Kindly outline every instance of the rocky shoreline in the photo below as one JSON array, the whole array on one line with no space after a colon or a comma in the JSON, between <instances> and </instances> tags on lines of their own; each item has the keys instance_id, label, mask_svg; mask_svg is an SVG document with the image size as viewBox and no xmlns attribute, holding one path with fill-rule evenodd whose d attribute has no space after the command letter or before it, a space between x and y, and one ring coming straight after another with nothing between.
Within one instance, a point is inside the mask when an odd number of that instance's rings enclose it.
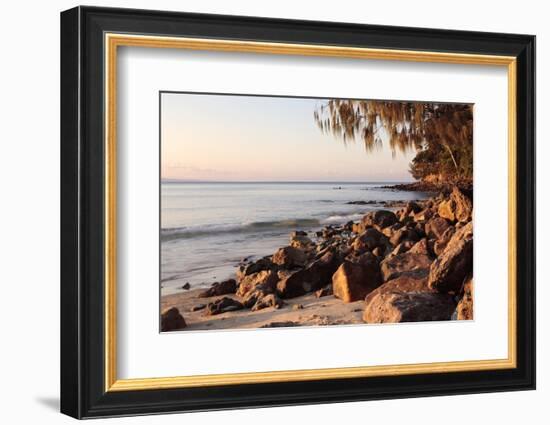
<instances>
[{"instance_id":1,"label":"rocky shoreline","mask_svg":"<svg viewBox=\"0 0 550 425\"><path fill-rule=\"evenodd\" d=\"M161 331L331 325L363 323L384 323L473 319L473 248L472 199L470 190L453 187L427 200L384 206L395 210L379 209L367 213L359 222L349 222L340 226L327 226L316 232L295 231L291 233L289 245L278 249L274 254L254 261L245 258L238 267L235 278L215 283L206 290L193 289L161 298Z\"/></svg>"}]
</instances>

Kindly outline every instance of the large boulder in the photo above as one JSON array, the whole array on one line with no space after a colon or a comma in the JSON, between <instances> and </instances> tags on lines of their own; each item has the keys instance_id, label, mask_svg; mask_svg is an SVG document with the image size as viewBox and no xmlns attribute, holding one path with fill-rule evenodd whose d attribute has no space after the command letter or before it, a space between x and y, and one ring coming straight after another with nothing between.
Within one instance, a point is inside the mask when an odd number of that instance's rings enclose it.
<instances>
[{"instance_id":1,"label":"large boulder","mask_svg":"<svg viewBox=\"0 0 550 425\"><path fill-rule=\"evenodd\" d=\"M414 229L407 227L403 227L398 230L394 232L389 241L394 247L405 241L410 241L415 242L419 240L420 238L418 234Z\"/></svg>"},{"instance_id":2,"label":"large boulder","mask_svg":"<svg viewBox=\"0 0 550 425\"><path fill-rule=\"evenodd\" d=\"M374 228L368 228L361 234L356 237L352 243L352 247L354 251L359 252L371 251L378 247L384 251L389 244L387 237Z\"/></svg>"},{"instance_id":3,"label":"large boulder","mask_svg":"<svg viewBox=\"0 0 550 425\"><path fill-rule=\"evenodd\" d=\"M405 240L397 245L394 249L390 254L392 256L398 255L408 251L415 245L415 242L414 242L410 240Z\"/></svg>"},{"instance_id":4,"label":"large boulder","mask_svg":"<svg viewBox=\"0 0 550 425\"><path fill-rule=\"evenodd\" d=\"M340 263L339 257L331 251L325 253L322 257L314 261L305 268L297 271L286 276L277 283L277 293L283 298L291 298L299 296L309 292L315 291L331 283L332 276L338 267Z\"/></svg>"},{"instance_id":5,"label":"large boulder","mask_svg":"<svg viewBox=\"0 0 550 425\"><path fill-rule=\"evenodd\" d=\"M430 268L429 279L429 283L430 287L444 293L459 293L466 278L472 273L473 263L473 224L470 222L455 232L442 254L433 262Z\"/></svg>"},{"instance_id":6,"label":"large boulder","mask_svg":"<svg viewBox=\"0 0 550 425\"><path fill-rule=\"evenodd\" d=\"M473 279L470 278L464 285L463 290L463 295L456 308L457 316L457 320L473 320L474 316L473 303L474 305L473 284Z\"/></svg>"},{"instance_id":7,"label":"large boulder","mask_svg":"<svg viewBox=\"0 0 550 425\"><path fill-rule=\"evenodd\" d=\"M274 292L277 283L279 278L277 272L270 270L265 270L245 276L240 282L238 288L236 292L237 295L243 297L253 290L260 289L267 293Z\"/></svg>"},{"instance_id":8,"label":"large boulder","mask_svg":"<svg viewBox=\"0 0 550 425\"><path fill-rule=\"evenodd\" d=\"M438 256L442 254L450 240L454 234L456 230L457 229L453 226L449 226L445 231L439 238L434 241L434 253Z\"/></svg>"},{"instance_id":9,"label":"large boulder","mask_svg":"<svg viewBox=\"0 0 550 425\"><path fill-rule=\"evenodd\" d=\"M454 187L448 199L443 201L439 204L438 211L439 215L452 221L466 222L470 221L472 217L473 205L471 198L463 191L456 187Z\"/></svg>"},{"instance_id":10,"label":"large boulder","mask_svg":"<svg viewBox=\"0 0 550 425\"><path fill-rule=\"evenodd\" d=\"M437 321L450 320L455 309L455 304L452 296L445 294L421 292L400 292L392 291L390 292L380 292L373 296L365 306L363 316L363 320L368 323L389 323L406 322Z\"/></svg>"},{"instance_id":11,"label":"large boulder","mask_svg":"<svg viewBox=\"0 0 550 425\"><path fill-rule=\"evenodd\" d=\"M368 294L365 299L365 303L369 303L372 299L376 294L395 292L436 292L429 287L427 276L421 277L417 277L402 275L383 284Z\"/></svg>"},{"instance_id":12,"label":"large boulder","mask_svg":"<svg viewBox=\"0 0 550 425\"><path fill-rule=\"evenodd\" d=\"M304 266L307 260L307 256L305 252L301 249L297 248L293 246L287 246L279 249L272 257L272 262L277 265L284 266L282 267L288 268Z\"/></svg>"},{"instance_id":13,"label":"large boulder","mask_svg":"<svg viewBox=\"0 0 550 425\"><path fill-rule=\"evenodd\" d=\"M428 237L428 238L439 240L448 228L452 227L448 221L444 218L440 217L434 217L428 221L425 225L425 231Z\"/></svg>"},{"instance_id":14,"label":"large boulder","mask_svg":"<svg viewBox=\"0 0 550 425\"><path fill-rule=\"evenodd\" d=\"M396 278L402 275L417 276L415 277L426 275L432 262L431 258L427 255L423 254L417 254L407 252L387 258L380 263L381 270L384 282Z\"/></svg>"},{"instance_id":15,"label":"large boulder","mask_svg":"<svg viewBox=\"0 0 550 425\"><path fill-rule=\"evenodd\" d=\"M197 296L200 298L205 298L229 294L234 294L237 289L237 282L233 279L229 279L221 282L216 282L208 289L202 292Z\"/></svg>"},{"instance_id":16,"label":"large boulder","mask_svg":"<svg viewBox=\"0 0 550 425\"><path fill-rule=\"evenodd\" d=\"M224 297L212 302L207 304L205 311L205 315L209 316L212 315L216 315L221 314L227 312L240 310L244 308L243 304L238 301L228 297Z\"/></svg>"},{"instance_id":17,"label":"large boulder","mask_svg":"<svg viewBox=\"0 0 550 425\"><path fill-rule=\"evenodd\" d=\"M173 331L185 328L187 326L185 320L176 307L173 307L168 309L161 314L161 331L164 332Z\"/></svg>"},{"instance_id":18,"label":"large boulder","mask_svg":"<svg viewBox=\"0 0 550 425\"><path fill-rule=\"evenodd\" d=\"M366 295L372 291L380 285L382 281L378 263L374 256L368 253L373 257L369 264L365 261L361 262L356 262L344 261L333 275L332 280L333 295L347 303L364 299Z\"/></svg>"},{"instance_id":19,"label":"large boulder","mask_svg":"<svg viewBox=\"0 0 550 425\"><path fill-rule=\"evenodd\" d=\"M430 246L427 239L425 238L424 238L414 244L408 251L410 253L427 255L431 257L433 255L431 251Z\"/></svg>"},{"instance_id":20,"label":"large boulder","mask_svg":"<svg viewBox=\"0 0 550 425\"><path fill-rule=\"evenodd\" d=\"M397 217L392 211L384 210L376 210L368 213L363 217L362 222L366 227L371 226L379 228L377 229L382 229L392 225L398 221Z\"/></svg>"},{"instance_id":21,"label":"large boulder","mask_svg":"<svg viewBox=\"0 0 550 425\"><path fill-rule=\"evenodd\" d=\"M252 274L267 270L277 270L278 266L273 263L269 257L265 257L259 259L256 261L245 264L240 265L236 273L237 279L239 282L245 277Z\"/></svg>"}]
</instances>

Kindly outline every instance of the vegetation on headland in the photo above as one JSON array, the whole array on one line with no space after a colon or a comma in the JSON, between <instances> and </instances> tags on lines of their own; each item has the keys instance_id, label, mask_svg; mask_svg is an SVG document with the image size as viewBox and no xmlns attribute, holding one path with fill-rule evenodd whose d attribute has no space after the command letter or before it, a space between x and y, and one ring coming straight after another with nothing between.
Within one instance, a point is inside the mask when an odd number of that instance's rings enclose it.
<instances>
[{"instance_id":1,"label":"vegetation on headland","mask_svg":"<svg viewBox=\"0 0 550 425\"><path fill-rule=\"evenodd\" d=\"M362 141L368 153L381 146L384 138L388 138L390 148L394 154L398 151L404 152L413 149L417 152L411 163L409 170L413 178L430 187L439 189L454 185L470 189L473 176L473 105L469 104L359 100L331 99L320 105L314 112L314 118L321 131L341 139L344 143Z\"/></svg>"}]
</instances>

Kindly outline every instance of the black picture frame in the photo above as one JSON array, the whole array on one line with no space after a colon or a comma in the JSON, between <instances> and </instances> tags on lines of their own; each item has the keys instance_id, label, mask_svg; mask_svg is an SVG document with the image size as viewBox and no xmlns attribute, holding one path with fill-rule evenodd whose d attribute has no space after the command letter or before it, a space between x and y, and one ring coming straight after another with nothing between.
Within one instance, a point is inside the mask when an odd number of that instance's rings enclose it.
<instances>
[{"instance_id":1,"label":"black picture frame","mask_svg":"<svg viewBox=\"0 0 550 425\"><path fill-rule=\"evenodd\" d=\"M230 16L89 7L77 7L61 13L61 412L76 418L81 418L321 403L535 389L535 36L527 35L458 31ZM104 255L104 183L105 173L103 137L104 133L104 36L105 32L151 34L158 35L356 47L512 56L517 58L517 324L517 367L512 369L288 382L111 392L105 392Z\"/></svg>"}]
</instances>

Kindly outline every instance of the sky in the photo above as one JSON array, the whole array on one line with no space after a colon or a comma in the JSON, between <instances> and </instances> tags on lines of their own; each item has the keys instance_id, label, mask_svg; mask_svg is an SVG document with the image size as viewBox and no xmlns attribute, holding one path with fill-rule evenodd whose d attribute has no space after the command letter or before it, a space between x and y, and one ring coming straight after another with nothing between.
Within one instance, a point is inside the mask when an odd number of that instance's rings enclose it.
<instances>
[{"instance_id":1,"label":"sky","mask_svg":"<svg viewBox=\"0 0 550 425\"><path fill-rule=\"evenodd\" d=\"M314 109L327 100L319 99L176 93L161 93L161 179L213 181L278 181L403 182L413 180L408 172L410 160L416 155L414 151L392 153L386 139L378 150L367 152L361 141L346 144L329 134L323 134L317 126L313 117Z\"/></svg>"}]
</instances>

